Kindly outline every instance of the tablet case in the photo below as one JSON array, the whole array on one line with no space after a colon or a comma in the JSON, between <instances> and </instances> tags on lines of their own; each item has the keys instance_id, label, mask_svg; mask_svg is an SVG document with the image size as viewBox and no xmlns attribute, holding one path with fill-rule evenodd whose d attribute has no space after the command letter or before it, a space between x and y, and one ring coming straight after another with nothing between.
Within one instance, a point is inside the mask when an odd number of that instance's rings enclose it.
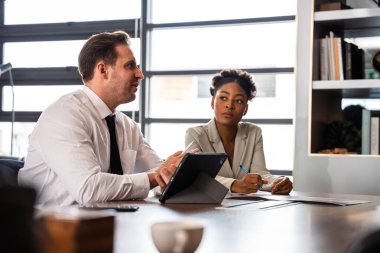
<instances>
[{"instance_id":1,"label":"tablet case","mask_svg":"<svg viewBox=\"0 0 380 253\"><path fill-rule=\"evenodd\" d=\"M228 189L216 180L215 177L218 173L226 159L227 155L223 153L198 153L200 154L187 153L182 160L177 169L159 200L161 203L170 204L220 204L223 200L228 191Z\"/></svg>"}]
</instances>

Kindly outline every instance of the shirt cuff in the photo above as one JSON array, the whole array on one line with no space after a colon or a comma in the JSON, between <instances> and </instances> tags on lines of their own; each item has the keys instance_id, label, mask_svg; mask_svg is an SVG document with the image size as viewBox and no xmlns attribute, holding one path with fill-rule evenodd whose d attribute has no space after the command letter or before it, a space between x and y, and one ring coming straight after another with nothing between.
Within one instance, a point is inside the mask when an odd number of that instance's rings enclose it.
<instances>
[{"instance_id":1,"label":"shirt cuff","mask_svg":"<svg viewBox=\"0 0 380 253\"><path fill-rule=\"evenodd\" d=\"M138 174L128 175L131 177L133 184L132 191L130 197L132 199L145 199L148 195L150 190L150 186L149 179L147 173L136 173Z\"/></svg>"},{"instance_id":2,"label":"shirt cuff","mask_svg":"<svg viewBox=\"0 0 380 253\"><path fill-rule=\"evenodd\" d=\"M231 191L231 187L232 183L237 179L224 177L218 176L217 175L215 179L225 186L225 187L229 189L230 193Z\"/></svg>"}]
</instances>

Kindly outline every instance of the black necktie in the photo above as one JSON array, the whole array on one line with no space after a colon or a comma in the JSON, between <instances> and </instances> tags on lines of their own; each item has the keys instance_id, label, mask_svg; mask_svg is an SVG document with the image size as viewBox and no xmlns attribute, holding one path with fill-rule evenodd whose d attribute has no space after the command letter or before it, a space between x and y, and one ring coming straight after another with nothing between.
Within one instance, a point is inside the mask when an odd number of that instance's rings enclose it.
<instances>
[{"instance_id":1,"label":"black necktie","mask_svg":"<svg viewBox=\"0 0 380 253\"><path fill-rule=\"evenodd\" d=\"M111 115L106 117L106 120L110 135L111 148L110 153L110 172L114 174L118 174L122 176L123 172L121 164L119 151L116 138L115 123L115 115Z\"/></svg>"}]
</instances>

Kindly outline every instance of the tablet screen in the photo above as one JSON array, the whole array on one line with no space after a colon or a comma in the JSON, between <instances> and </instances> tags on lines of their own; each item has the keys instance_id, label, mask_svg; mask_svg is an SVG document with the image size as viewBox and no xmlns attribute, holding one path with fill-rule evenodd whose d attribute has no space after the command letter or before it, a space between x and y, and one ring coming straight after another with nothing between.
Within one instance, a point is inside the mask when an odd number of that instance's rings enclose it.
<instances>
[{"instance_id":1,"label":"tablet screen","mask_svg":"<svg viewBox=\"0 0 380 253\"><path fill-rule=\"evenodd\" d=\"M182 160L179 165L176 171L173 175L165 190L161 196L159 200L163 203L167 199L190 186L195 180L199 174L199 173L203 173L213 178L217 175L220 169L224 163L227 157L227 155L223 153L198 153L200 154L187 153Z\"/></svg>"}]
</instances>

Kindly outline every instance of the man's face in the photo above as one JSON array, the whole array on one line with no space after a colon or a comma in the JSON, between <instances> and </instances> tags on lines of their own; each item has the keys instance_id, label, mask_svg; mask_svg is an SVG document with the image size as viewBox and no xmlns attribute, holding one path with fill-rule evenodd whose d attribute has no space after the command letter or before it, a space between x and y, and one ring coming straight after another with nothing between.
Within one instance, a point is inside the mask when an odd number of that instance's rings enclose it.
<instances>
[{"instance_id":1,"label":"man's face","mask_svg":"<svg viewBox=\"0 0 380 253\"><path fill-rule=\"evenodd\" d=\"M141 70L137 67L135 58L129 46L125 45L117 45L116 50L118 57L115 63L115 65L110 67L110 74L109 78L107 82L107 89L112 96L112 100L117 105L133 101L136 97L136 93L140 82L144 77Z\"/></svg>"}]
</instances>

